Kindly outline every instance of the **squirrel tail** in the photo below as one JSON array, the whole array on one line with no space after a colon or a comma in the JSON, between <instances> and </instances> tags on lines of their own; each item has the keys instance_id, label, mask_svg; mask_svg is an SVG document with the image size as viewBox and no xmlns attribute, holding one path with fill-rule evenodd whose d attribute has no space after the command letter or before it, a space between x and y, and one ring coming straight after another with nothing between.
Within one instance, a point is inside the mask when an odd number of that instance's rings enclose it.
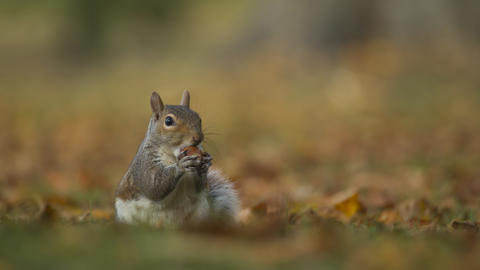
<instances>
[{"instance_id":1,"label":"squirrel tail","mask_svg":"<svg viewBox=\"0 0 480 270\"><path fill-rule=\"evenodd\" d=\"M237 192L235 191L234 186L218 169L213 168L209 170L207 176L210 190L208 195L210 200L214 219L223 221L228 224L235 224L235 222L240 205L238 198Z\"/></svg>"}]
</instances>

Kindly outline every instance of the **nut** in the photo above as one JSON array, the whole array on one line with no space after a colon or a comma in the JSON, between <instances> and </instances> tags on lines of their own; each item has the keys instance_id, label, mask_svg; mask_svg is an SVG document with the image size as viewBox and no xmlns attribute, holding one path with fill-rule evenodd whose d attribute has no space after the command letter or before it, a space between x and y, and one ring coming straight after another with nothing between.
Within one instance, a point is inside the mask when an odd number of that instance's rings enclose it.
<instances>
[{"instance_id":1,"label":"nut","mask_svg":"<svg viewBox=\"0 0 480 270\"><path fill-rule=\"evenodd\" d=\"M178 158L181 159L186 156L195 156L200 158L200 160L202 159L203 155L203 153L200 148L193 146L188 146L188 147L183 148Z\"/></svg>"}]
</instances>

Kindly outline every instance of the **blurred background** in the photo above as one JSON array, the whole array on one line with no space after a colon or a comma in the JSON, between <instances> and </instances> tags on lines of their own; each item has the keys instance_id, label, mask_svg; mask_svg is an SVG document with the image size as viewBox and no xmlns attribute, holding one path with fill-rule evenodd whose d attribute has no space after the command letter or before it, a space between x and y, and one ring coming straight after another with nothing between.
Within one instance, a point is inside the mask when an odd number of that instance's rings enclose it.
<instances>
[{"instance_id":1,"label":"blurred background","mask_svg":"<svg viewBox=\"0 0 480 270\"><path fill-rule=\"evenodd\" d=\"M76 216L93 207L111 218L115 190L145 134L150 116L149 97L156 90L166 104L178 104L183 90L188 88L192 97L191 107L200 113L208 133L214 143L206 146L217 165L236 183L244 208L265 200L296 200L319 206L325 197L353 187L366 208L383 207L413 198L425 198L438 204L459 205L476 212L479 206L480 174L480 2L447 0L363 0L304 0L295 2L283 0L203 1L181 0L78 0L14 1L2 0L0 6L0 210L12 216L35 210L37 200L73 207Z\"/></svg>"},{"instance_id":2,"label":"blurred background","mask_svg":"<svg viewBox=\"0 0 480 270\"><path fill-rule=\"evenodd\" d=\"M158 269L159 264L169 269L216 268L241 269L359 269L479 269L480 159L480 1L470 0L254 0L43 0L0 0L0 269ZM235 182L242 204L240 232L211 227L192 233L117 226L113 222L115 190L145 135L151 114L149 101L151 93L156 90L166 104L179 104L184 88L192 93L191 107L201 114L208 139L205 148L214 156L214 164ZM466 229L477 234L454 234L456 230Z\"/></svg>"}]
</instances>

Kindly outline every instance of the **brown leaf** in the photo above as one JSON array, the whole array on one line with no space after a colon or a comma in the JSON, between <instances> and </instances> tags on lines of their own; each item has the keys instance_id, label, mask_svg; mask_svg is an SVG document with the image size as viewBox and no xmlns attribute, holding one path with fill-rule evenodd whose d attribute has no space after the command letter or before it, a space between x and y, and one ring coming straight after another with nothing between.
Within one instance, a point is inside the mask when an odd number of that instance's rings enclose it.
<instances>
[{"instance_id":1,"label":"brown leaf","mask_svg":"<svg viewBox=\"0 0 480 270\"><path fill-rule=\"evenodd\" d=\"M377 219L377 221L383 223L387 225L389 225L397 223L401 223L403 220L403 218L399 215L397 211L393 210L385 210L381 212Z\"/></svg>"},{"instance_id":2,"label":"brown leaf","mask_svg":"<svg viewBox=\"0 0 480 270\"><path fill-rule=\"evenodd\" d=\"M334 202L335 208L343 213L348 217L350 217L354 214L365 209L363 207L358 200L358 194L355 192L351 191L347 191L336 194L332 200Z\"/></svg>"},{"instance_id":3,"label":"brown leaf","mask_svg":"<svg viewBox=\"0 0 480 270\"><path fill-rule=\"evenodd\" d=\"M325 219L312 209L307 209L294 213L289 214L288 219L288 224L291 225L299 225L306 224L315 226L324 223Z\"/></svg>"},{"instance_id":4,"label":"brown leaf","mask_svg":"<svg viewBox=\"0 0 480 270\"><path fill-rule=\"evenodd\" d=\"M113 211L109 210L97 209L93 209L90 211L85 212L83 215L78 216L76 220L78 222L88 222L96 220L102 220L109 221L113 219L114 215Z\"/></svg>"},{"instance_id":5,"label":"brown leaf","mask_svg":"<svg viewBox=\"0 0 480 270\"><path fill-rule=\"evenodd\" d=\"M396 209L402 218L406 221L413 219L416 220L429 221L434 219L437 213L436 208L430 205L430 203L426 199L422 198L423 199L413 199L403 202L398 205Z\"/></svg>"},{"instance_id":6,"label":"brown leaf","mask_svg":"<svg viewBox=\"0 0 480 270\"><path fill-rule=\"evenodd\" d=\"M268 207L267 203L264 201L262 201L250 207L241 210L238 215L238 219L237 217L239 223L245 225L251 224L252 222L257 221L261 218L266 216L267 215Z\"/></svg>"},{"instance_id":7,"label":"brown leaf","mask_svg":"<svg viewBox=\"0 0 480 270\"><path fill-rule=\"evenodd\" d=\"M27 221L38 216L41 210L41 203L35 200L31 199L27 199L20 201L12 206L12 209L10 210L8 214L9 218L13 219L14 220L22 220Z\"/></svg>"},{"instance_id":8,"label":"brown leaf","mask_svg":"<svg viewBox=\"0 0 480 270\"><path fill-rule=\"evenodd\" d=\"M284 234L286 229L285 218L280 217L276 216L267 219L261 223L251 226L246 230L244 230L245 236L250 237L255 239L267 237L271 237L278 236Z\"/></svg>"},{"instance_id":9,"label":"brown leaf","mask_svg":"<svg viewBox=\"0 0 480 270\"><path fill-rule=\"evenodd\" d=\"M478 233L480 230L480 223L478 222L461 222L453 221L451 225L456 230L463 230L465 231Z\"/></svg>"},{"instance_id":10,"label":"brown leaf","mask_svg":"<svg viewBox=\"0 0 480 270\"><path fill-rule=\"evenodd\" d=\"M38 216L40 221L45 222L52 222L56 221L60 219L60 213L49 204L45 204Z\"/></svg>"},{"instance_id":11,"label":"brown leaf","mask_svg":"<svg viewBox=\"0 0 480 270\"><path fill-rule=\"evenodd\" d=\"M251 209L252 213L256 214L257 215L266 215L267 213L267 203L263 201L252 206Z\"/></svg>"},{"instance_id":12,"label":"brown leaf","mask_svg":"<svg viewBox=\"0 0 480 270\"><path fill-rule=\"evenodd\" d=\"M55 195L53 196L49 196L43 199L43 201L49 204L65 207L78 207L78 203L77 203L70 198L65 196Z\"/></svg>"},{"instance_id":13,"label":"brown leaf","mask_svg":"<svg viewBox=\"0 0 480 270\"><path fill-rule=\"evenodd\" d=\"M99 220L112 220L113 218L114 213L113 212L109 210L99 209L92 209L91 215L92 213L92 218Z\"/></svg>"}]
</instances>

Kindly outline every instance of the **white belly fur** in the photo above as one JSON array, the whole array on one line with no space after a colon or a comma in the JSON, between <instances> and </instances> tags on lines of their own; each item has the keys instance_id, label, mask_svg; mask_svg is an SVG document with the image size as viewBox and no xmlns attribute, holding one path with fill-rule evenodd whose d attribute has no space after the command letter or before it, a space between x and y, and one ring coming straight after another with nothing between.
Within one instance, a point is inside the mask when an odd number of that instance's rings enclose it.
<instances>
[{"instance_id":1,"label":"white belly fur","mask_svg":"<svg viewBox=\"0 0 480 270\"><path fill-rule=\"evenodd\" d=\"M129 224L148 223L153 226L158 226L175 228L183 224L191 222L196 223L207 219L210 213L210 205L207 198L208 196L206 189L198 193L195 191L194 178L197 177L196 173L186 173L179 181L175 189L166 197L161 202L156 202L144 197L137 200L124 201L124 200L117 198L115 202L117 221Z\"/></svg>"}]
</instances>

